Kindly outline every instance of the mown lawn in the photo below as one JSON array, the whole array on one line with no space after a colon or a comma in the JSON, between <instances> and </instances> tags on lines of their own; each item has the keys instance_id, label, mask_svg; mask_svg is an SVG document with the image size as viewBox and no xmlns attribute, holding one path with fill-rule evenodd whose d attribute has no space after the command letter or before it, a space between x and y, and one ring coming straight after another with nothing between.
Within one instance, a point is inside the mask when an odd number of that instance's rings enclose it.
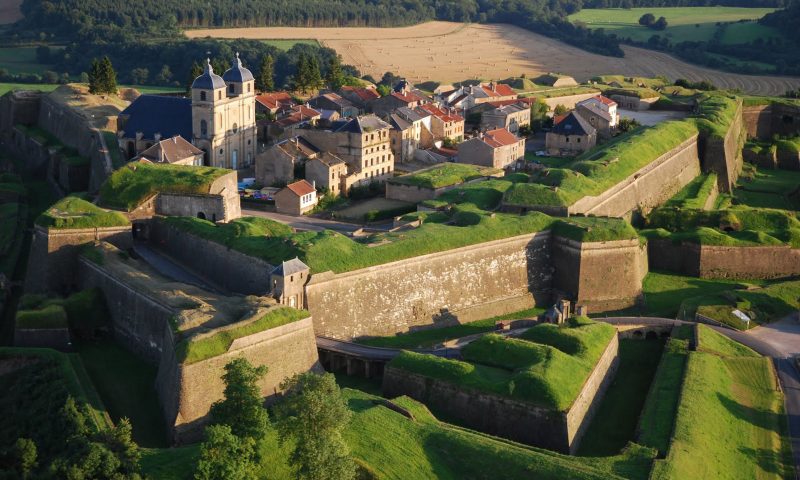
<instances>
[{"instance_id":1,"label":"mown lawn","mask_svg":"<svg viewBox=\"0 0 800 480\"><path fill-rule=\"evenodd\" d=\"M800 197L796 195L790 195L797 191L800 184L800 172L795 171L763 169L746 166L744 175L740 178L734 191L734 197L737 203L753 207L764 208L772 208L792 210L800 210Z\"/></svg>"},{"instance_id":2,"label":"mown lawn","mask_svg":"<svg viewBox=\"0 0 800 480\"><path fill-rule=\"evenodd\" d=\"M696 478L705 479L737 478L760 479L776 479L789 478L791 466L790 446L784 437L787 427L783 407L783 395L777 388L771 360L756 354L700 324L701 336L698 351L689 353L686 366L686 378L678 407L674 437L666 458L656 462L651 478L655 480ZM706 337L712 337L717 345L712 350L703 349Z\"/></svg>"},{"instance_id":3,"label":"mown lawn","mask_svg":"<svg viewBox=\"0 0 800 480\"><path fill-rule=\"evenodd\" d=\"M118 421L121 417L129 417L133 426L133 438L142 447L160 447L166 444L166 431L155 389L156 367L146 363L111 340L105 339L91 342L81 342L77 344L77 349L87 372L114 421Z\"/></svg>"},{"instance_id":4,"label":"mown lawn","mask_svg":"<svg viewBox=\"0 0 800 480\"><path fill-rule=\"evenodd\" d=\"M756 20L775 10L774 8L749 8L713 6L715 7L654 7L623 9L616 8L602 9L583 9L579 12L569 16L570 21L586 23L589 28L604 28L607 33L613 33L622 38L629 38L635 41L645 42L653 35L665 36L674 42L691 41L710 41L718 29L717 22L737 22L744 19ZM725 32L722 38L723 43L741 43L760 37L781 35L775 29L764 27L753 21L729 26L728 28L735 27L731 32ZM639 25L638 19L646 13L652 13L656 18L664 16L668 22L668 27L663 31L658 31Z\"/></svg>"},{"instance_id":5,"label":"mown lawn","mask_svg":"<svg viewBox=\"0 0 800 480\"><path fill-rule=\"evenodd\" d=\"M635 441L636 429L639 415L642 410L662 354L664 344L663 340L641 340L621 339L619 343L620 365L613 382L604 397L589 428L580 444L578 455L585 456L604 456L617 454L630 442Z\"/></svg>"}]
</instances>

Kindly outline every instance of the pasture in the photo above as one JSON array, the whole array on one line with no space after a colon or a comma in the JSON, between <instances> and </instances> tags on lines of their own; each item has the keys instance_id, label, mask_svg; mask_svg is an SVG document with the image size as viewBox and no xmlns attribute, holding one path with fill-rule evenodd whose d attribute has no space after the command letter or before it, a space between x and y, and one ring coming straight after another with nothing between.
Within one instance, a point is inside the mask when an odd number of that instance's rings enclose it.
<instances>
[{"instance_id":1,"label":"pasture","mask_svg":"<svg viewBox=\"0 0 800 480\"><path fill-rule=\"evenodd\" d=\"M39 63L36 56L36 47L11 47L9 48L0 48L0 69L6 70L9 74L37 74L41 75L44 71L51 69L51 65ZM50 47L51 49L57 49L62 47Z\"/></svg>"},{"instance_id":2,"label":"pasture","mask_svg":"<svg viewBox=\"0 0 800 480\"><path fill-rule=\"evenodd\" d=\"M408 27L392 28L308 28L277 27L189 30L184 33L191 38L199 37L302 40L313 39L341 54L344 62L355 66L363 73L379 78L389 70L413 82L434 81L449 83L470 78L499 79L526 74L529 78L550 72L557 72L573 76L579 81L586 81L594 76L613 73L626 76L649 77L664 75L670 79L685 78L693 81L708 80L722 88L739 88L748 93L762 95L783 95L787 90L800 87L799 78L741 75L718 71L689 64L664 53L624 45L625 58L608 57L590 53L518 27L504 24L465 24L450 22L429 22Z\"/></svg>"},{"instance_id":3,"label":"pasture","mask_svg":"<svg viewBox=\"0 0 800 480\"><path fill-rule=\"evenodd\" d=\"M738 22L742 20L756 20L775 10L774 8L748 8L716 6L712 7L680 7L616 9L585 9L568 17L572 22L583 22L590 28L604 28L607 32L616 34L621 38L628 38L634 41L645 42L653 35L667 36L674 44L683 41L710 41L720 27L717 23ZM724 43L742 43L753 39L780 35L776 30L758 24L753 21L733 24L727 27L722 39ZM666 18L669 26L663 31L657 31L638 24L639 17L650 12L657 18L662 16Z\"/></svg>"}]
</instances>

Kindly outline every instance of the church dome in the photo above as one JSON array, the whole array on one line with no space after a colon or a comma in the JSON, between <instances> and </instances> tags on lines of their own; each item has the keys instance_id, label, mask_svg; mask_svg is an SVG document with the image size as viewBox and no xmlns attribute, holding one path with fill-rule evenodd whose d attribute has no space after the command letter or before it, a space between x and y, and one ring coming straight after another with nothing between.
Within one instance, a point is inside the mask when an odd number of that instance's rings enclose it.
<instances>
[{"instance_id":1,"label":"church dome","mask_svg":"<svg viewBox=\"0 0 800 480\"><path fill-rule=\"evenodd\" d=\"M233 67L223 73L223 78L225 82L235 82L240 83L248 81L253 81L254 77L250 70L242 66L242 63L237 52Z\"/></svg>"},{"instance_id":2,"label":"church dome","mask_svg":"<svg viewBox=\"0 0 800 480\"><path fill-rule=\"evenodd\" d=\"M215 74L211 65L210 60L207 60L207 63L202 74L195 79L192 84L192 89L210 89L212 90L226 87L225 81L220 76Z\"/></svg>"}]
</instances>

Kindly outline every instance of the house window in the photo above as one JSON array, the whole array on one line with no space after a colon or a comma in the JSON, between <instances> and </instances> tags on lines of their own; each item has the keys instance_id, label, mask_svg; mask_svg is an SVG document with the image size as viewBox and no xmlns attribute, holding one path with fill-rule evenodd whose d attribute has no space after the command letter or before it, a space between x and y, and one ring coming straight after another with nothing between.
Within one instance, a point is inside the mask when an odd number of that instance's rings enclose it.
<instances>
[{"instance_id":1,"label":"house window","mask_svg":"<svg viewBox=\"0 0 800 480\"><path fill-rule=\"evenodd\" d=\"M570 141L569 137L567 135L566 139L566 143L569 143Z\"/></svg>"},{"instance_id":2,"label":"house window","mask_svg":"<svg viewBox=\"0 0 800 480\"><path fill-rule=\"evenodd\" d=\"M222 92L221 89L218 93L218 99L220 99L221 101L222 96Z\"/></svg>"},{"instance_id":3,"label":"house window","mask_svg":"<svg viewBox=\"0 0 800 480\"><path fill-rule=\"evenodd\" d=\"M581 141L581 139L579 138L577 138L577 143L580 143Z\"/></svg>"},{"instance_id":4,"label":"house window","mask_svg":"<svg viewBox=\"0 0 800 480\"><path fill-rule=\"evenodd\" d=\"M251 92L251 84L248 83L247 88L248 93Z\"/></svg>"},{"instance_id":5,"label":"house window","mask_svg":"<svg viewBox=\"0 0 800 480\"><path fill-rule=\"evenodd\" d=\"M206 99L206 93L205 91L201 91L200 94L200 99L201 101L205 101Z\"/></svg>"},{"instance_id":6,"label":"house window","mask_svg":"<svg viewBox=\"0 0 800 480\"><path fill-rule=\"evenodd\" d=\"M232 129L235 134L238 130L238 124L236 123L234 123Z\"/></svg>"},{"instance_id":7,"label":"house window","mask_svg":"<svg viewBox=\"0 0 800 480\"><path fill-rule=\"evenodd\" d=\"M222 150L221 148L219 152L220 154L221 156L224 152L223 148Z\"/></svg>"}]
</instances>

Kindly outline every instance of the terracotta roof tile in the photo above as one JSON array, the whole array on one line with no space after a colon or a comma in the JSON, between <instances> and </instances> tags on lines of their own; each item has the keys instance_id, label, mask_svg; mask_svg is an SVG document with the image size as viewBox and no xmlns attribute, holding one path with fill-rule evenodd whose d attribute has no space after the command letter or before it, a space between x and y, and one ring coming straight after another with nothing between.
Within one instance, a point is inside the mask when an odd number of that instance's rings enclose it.
<instances>
[{"instance_id":1,"label":"terracotta roof tile","mask_svg":"<svg viewBox=\"0 0 800 480\"><path fill-rule=\"evenodd\" d=\"M299 180L299 181L289 184L285 187L294 193L298 196L302 196L314 192L315 188L308 181L304 180Z\"/></svg>"},{"instance_id":2,"label":"terracotta roof tile","mask_svg":"<svg viewBox=\"0 0 800 480\"><path fill-rule=\"evenodd\" d=\"M494 148L515 144L521 140L506 129L504 128L497 129L488 131L484 134L483 141Z\"/></svg>"}]
</instances>

